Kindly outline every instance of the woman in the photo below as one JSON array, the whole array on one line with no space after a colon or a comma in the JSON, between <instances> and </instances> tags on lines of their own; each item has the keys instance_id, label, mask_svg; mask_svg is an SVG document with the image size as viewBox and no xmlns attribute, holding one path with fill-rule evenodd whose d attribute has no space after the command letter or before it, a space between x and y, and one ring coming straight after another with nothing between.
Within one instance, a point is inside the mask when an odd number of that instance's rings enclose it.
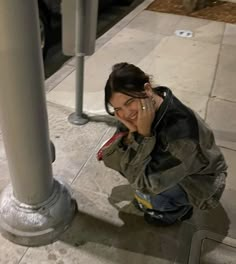
<instances>
[{"instance_id":1,"label":"woman","mask_svg":"<svg viewBox=\"0 0 236 264\"><path fill-rule=\"evenodd\" d=\"M126 63L115 64L105 86L105 107L108 114L115 115L119 122L118 128L115 134L101 149L98 154L99 159L103 161L106 166L119 172L128 180L135 192L134 204L144 212L144 217L146 221L160 225L167 225L190 218L194 207L206 210L217 206L225 186L225 182L227 166L220 150L215 143L213 133L200 117L176 98L168 88L160 86L153 89L151 85L149 76L136 66Z\"/></svg>"}]
</instances>

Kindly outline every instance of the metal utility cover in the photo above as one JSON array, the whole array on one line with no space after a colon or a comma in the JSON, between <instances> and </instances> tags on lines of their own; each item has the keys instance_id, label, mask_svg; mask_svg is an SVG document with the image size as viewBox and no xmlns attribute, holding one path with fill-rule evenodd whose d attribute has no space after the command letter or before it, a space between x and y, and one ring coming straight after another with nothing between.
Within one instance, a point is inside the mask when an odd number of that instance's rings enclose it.
<instances>
[{"instance_id":1,"label":"metal utility cover","mask_svg":"<svg viewBox=\"0 0 236 264\"><path fill-rule=\"evenodd\" d=\"M179 37L189 38L193 37L193 32L189 30L177 30L175 31L175 35L177 35Z\"/></svg>"},{"instance_id":2,"label":"metal utility cover","mask_svg":"<svg viewBox=\"0 0 236 264\"><path fill-rule=\"evenodd\" d=\"M197 264L232 264L236 263L236 240L232 238L223 236L209 231L202 230L196 232L193 237L191 247L188 264Z\"/></svg>"}]
</instances>

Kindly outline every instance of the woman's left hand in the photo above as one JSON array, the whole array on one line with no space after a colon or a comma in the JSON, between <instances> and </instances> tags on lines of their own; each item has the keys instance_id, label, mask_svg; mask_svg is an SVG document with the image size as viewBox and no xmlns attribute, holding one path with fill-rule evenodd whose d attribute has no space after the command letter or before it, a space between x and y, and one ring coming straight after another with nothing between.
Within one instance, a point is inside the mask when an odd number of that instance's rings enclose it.
<instances>
[{"instance_id":1,"label":"woman's left hand","mask_svg":"<svg viewBox=\"0 0 236 264\"><path fill-rule=\"evenodd\" d=\"M155 110L155 105L149 96L148 98L142 99L140 101L140 105L138 114L137 125L137 129L138 133L146 137L151 136L151 128L153 120L154 120L155 114L156 108Z\"/></svg>"}]
</instances>

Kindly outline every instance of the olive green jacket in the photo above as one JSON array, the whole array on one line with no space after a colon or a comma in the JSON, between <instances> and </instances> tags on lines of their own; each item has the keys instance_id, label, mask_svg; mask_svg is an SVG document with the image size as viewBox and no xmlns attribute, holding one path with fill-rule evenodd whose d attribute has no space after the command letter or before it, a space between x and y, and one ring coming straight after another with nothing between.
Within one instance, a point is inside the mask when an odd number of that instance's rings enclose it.
<instances>
[{"instance_id":1,"label":"olive green jacket","mask_svg":"<svg viewBox=\"0 0 236 264\"><path fill-rule=\"evenodd\" d=\"M120 172L130 183L133 189L153 195L158 194L177 184L181 185L188 195L190 202L195 206L201 209L207 209L215 207L218 203L225 186L225 182L227 166L223 156L220 150L216 145L212 131L200 117L190 109L183 104L172 94L171 90L165 87L158 87L153 90L165 99L164 100L157 112L152 127L152 137L144 137L136 132L132 133L131 142L128 146L123 143L124 135L119 137L119 133L128 130L121 125L116 132L116 139L102 148L102 158L106 166Z\"/></svg>"}]
</instances>

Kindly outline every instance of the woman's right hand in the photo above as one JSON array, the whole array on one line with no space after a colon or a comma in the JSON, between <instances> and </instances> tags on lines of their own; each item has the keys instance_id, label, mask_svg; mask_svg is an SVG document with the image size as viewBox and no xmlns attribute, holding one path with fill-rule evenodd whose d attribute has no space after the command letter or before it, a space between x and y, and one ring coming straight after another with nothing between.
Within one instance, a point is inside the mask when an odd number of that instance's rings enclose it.
<instances>
[{"instance_id":1,"label":"woman's right hand","mask_svg":"<svg viewBox=\"0 0 236 264\"><path fill-rule=\"evenodd\" d=\"M115 113L115 117L128 128L130 133L133 132L137 131L137 127L133 124L130 122L126 120L122 119Z\"/></svg>"}]
</instances>

